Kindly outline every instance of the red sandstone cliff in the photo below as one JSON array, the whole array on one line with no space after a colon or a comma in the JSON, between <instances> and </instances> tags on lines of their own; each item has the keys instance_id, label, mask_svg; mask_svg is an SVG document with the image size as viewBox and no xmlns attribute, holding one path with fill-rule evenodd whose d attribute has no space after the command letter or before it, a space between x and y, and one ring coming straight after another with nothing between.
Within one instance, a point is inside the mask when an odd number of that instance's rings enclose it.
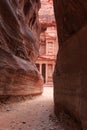
<instances>
[{"instance_id":1,"label":"red sandstone cliff","mask_svg":"<svg viewBox=\"0 0 87 130\"><path fill-rule=\"evenodd\" d=\"M45 31L47 27L55 26L55 21L54 14L53 5L53 1L51 0L52 1L46 0L41 0L41 8L39 12L39 19L41 24L42 30L43 31Z\"/></svg>"},{"instance_id":2,"label":"red sandstone cliff","mask_svg":"<svg viewBox=\"0 0 87 130\"><path fill-rule=\"evenodd\" d=\"M86 60L87 54L87 0L65 0L67 1L61 0L54 0L54 5L55 13L57 24L58 33L59 43L59 52L57 57L57 61L54 74L54 96L55 108L55 112L59 118L62 114L64 118L61 118L62 121L66 121L65 122L66 129L73 130L87 130L87 58Z\"/></svg>"},{"instance_id":3,"label":"red sandstone cliff","mask_svg":"<svg viewBox=\"0 0 87 130\"><path fill-rule=\"evenodd\" d=\"M39 49L39 45L38 41L39 41L40 28L38 18L38 13L40 6L40 1L22 0L17 1L15 0L9 1L11 0L4 0L6 1L0 0L0 95L25 95L42 93L42 78L34 64L38 56Z\"/></svg>"}]
</instances>

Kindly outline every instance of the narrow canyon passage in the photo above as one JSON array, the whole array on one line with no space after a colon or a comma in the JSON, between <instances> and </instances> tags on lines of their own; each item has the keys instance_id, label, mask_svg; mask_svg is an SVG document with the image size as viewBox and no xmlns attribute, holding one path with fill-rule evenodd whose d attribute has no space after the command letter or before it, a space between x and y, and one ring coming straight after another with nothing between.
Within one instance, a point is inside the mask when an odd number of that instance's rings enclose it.
<instances>
[{"instance_id":1,"label":"narrow canyon passage","mask_svg":"<svg viewBox=\"0 0 87 130\"><path fill-rule=\"evenodd\" d=\"M0 107L0 130L63 130L56 124L58 124L57 120L54 114L53 105L53 87L46 87L45 85L44 89L44 93L42 95L29 99L23 100L18 102L11 100L1 104Z\"/></svg>"}]
</instances>

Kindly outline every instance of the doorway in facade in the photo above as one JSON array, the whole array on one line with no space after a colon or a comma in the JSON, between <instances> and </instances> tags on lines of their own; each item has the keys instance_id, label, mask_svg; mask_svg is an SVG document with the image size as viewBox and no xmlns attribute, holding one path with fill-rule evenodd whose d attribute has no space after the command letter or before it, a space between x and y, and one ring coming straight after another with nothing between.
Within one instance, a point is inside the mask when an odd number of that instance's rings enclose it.
<instances>
[{"instance_id":1,"label":"doorway in facade","mask_svg":"<svg viewBox=\"0 0 87 130\"><path fill-rule=\"evenodd\" d=\"M51 60L51 62L47 63L49 62L44 63L46 62L41 63L43 62L39 63L36 63L37 68L40 73L43 77L44 81L44 84L51 84L52 87L53 81L53 75L54 67L54 63L53 65Z\"/></svg>"},{"instance_id":2,"label":"doorway in facade","mask_svg":"<svg viewBox=\"0 0 87 130\"><path fill-rule=\"evenodd\" d=\"M46 65L44 64L42 64L42 75L44 79L44 84L46 81Z\"/></svg>"},{"instance_id":3,"label":"doorway in facade","mask_svg":"<svg viewBox=\"0 0 87 130\"><path fill-rule=\"evenodd\" d=\"M56 28L56 24L54 16L53 5L53 1L51 0L52 1L46 0L47 1L41 0L41 8L39 12L39 20L41 27L40 37L39 42L39 56L36 62L36 65L40 73L43 77L44 79L44 83L49 86L53 86L53 74L55 66L56 61L56 57L58 49L58 44L57 35Z\"/></svg>"}]
</instances>

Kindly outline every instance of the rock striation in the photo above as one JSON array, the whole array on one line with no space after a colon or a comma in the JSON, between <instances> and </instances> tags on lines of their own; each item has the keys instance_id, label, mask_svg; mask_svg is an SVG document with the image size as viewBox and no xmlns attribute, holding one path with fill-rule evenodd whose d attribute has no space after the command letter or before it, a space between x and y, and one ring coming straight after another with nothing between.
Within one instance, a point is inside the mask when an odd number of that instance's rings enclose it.
<instances>
[{"instance_id":1,"label":"rock striation","mask_svg":"<svg viewBox=\"0 0 87 130\"><path fill-rule=\"evenodd\" d=\"M24 95L37 94L42 93L43 90L42 89L43 82L42 78L35 65L35 62L38 56L39 50L39 43L40 27L38 17L38 12L40 8L41 5L39 0L4 0L6 1L1 0L0 3L0 95Z\"/></svg>"},{"instance_id":2,"label":"rock striation","mask_svg":"<svg viewBox=\"0 0 87 130\"><path fill-rule=\"evenodd\" d=\"M57 116L61 115L61 113L63 113L69 116L66 116L65 120L67 120L67 125L66 129L75 130L87 130L87 59L86 61L87 53L87 0L81 1L83 0L65 0L67 1L61 0L54 0L54 8L57 25L58 34L59 44L59 52L57 57L57 61L54 74L54 96L55 108L55 112ZM71 124L70 122L71 119Z\"/></svg>"}]
</instances>

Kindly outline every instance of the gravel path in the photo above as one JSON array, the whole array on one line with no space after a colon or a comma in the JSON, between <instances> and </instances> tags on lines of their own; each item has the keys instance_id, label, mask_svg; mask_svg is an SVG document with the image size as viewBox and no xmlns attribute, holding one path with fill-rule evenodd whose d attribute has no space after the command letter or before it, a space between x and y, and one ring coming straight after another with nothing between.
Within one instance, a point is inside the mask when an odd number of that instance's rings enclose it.
<instances>
[{"instance_id":1,"label":"gravel path","mask_svg":"<svg viewBox=\"0 0 87 130\"><path fill-rule=\"evenodd\" d=\"M33 97L29 97L32 99L27 99L25 100L24 96L22 101L20 98L18 102L13 99L9 101L3 101L0 106L0 130L63 130L58 123L58 122L54 114L53 109L53 88L51 87L46 87L44 88L44 92L41 96Z\"/></svg>"}]
</instances>

